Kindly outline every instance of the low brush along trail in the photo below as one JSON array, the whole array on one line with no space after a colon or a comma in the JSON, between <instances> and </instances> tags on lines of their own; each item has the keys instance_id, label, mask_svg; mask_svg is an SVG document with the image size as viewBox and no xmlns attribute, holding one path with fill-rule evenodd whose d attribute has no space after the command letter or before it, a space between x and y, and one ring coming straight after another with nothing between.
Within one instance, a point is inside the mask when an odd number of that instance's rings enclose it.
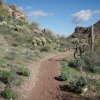
<instances>
[{"instance_id":1,"label":"low brush along trail","mask_svg":"<svg viewBox=\"0 0 100 100\"><path fill-rule=\"evenodd\" d=\"M61 75L60 70L60 60L66 57L68 58L72 56L73 54L74 53L67 51L69 52L62 53L54 56L50 58L45 60L46 61L41 62L39 71L38 80L36 83L35 87L33 89L31 94L30 95L28 100L84 100L86 99L82 99L82 97L78 95L77 95L67 92L61 90L60 86L62 86L66 83L59 81L58 81L54 78L59 76Z\"/></svg>"}]
</instances>

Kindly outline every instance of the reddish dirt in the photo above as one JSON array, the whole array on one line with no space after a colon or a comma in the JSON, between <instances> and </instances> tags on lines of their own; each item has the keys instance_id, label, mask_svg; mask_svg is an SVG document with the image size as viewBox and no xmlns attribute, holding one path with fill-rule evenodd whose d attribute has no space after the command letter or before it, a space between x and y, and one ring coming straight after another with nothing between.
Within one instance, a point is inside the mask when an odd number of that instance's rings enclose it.
<instances>
[{"instance_id":1,"label":"reddish dirt","mask_svg":"<svg viewBox=\"0 0 100 100\"><path fill-rule=\"evenodd\" d=\"M39 74L37 83L36 84L32 91L28 100L82 100L86 100L87 99L82 99L84 98L82 97L81 96L70 93L63 90L63 87L60 88L61 85L62 87L65 83L62 82L55 79L55 77L61 76L60 75L60 67L59 60L65 57L69 57L72 56L72 52L65 52L67 53L63 53L48 59L42 62L41 63ZM90 100L88 98L87 100Z\"/></svg>"}]
</instances>

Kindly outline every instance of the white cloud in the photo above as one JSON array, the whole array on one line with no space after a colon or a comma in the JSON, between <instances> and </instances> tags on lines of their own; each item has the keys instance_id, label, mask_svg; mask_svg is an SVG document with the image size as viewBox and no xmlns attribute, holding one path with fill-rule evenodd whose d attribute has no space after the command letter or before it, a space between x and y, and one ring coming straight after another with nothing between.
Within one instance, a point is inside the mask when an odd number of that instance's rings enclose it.
<instances>
[{"instance_id":1,"label":"white cloud","mask_svg":"<svg viewBox=\"0 0 100 100\"><path fill-rule=\"evenodd\" d=\"M97 11L93 11L93 14L100 14L100 10L95 10Z\"/></svg>"},{"instance_id":2,"label":"white cloud","mask_svg":"<svg viewBox=\"0 0 100 100\"><path fill-rule=\"evenodd\" d=\"M30 9L29 10L33 8L32 6L27 6L26 9Z\"/></svg>"},{"instance_id":3,"label":"white cloud","mask_svg":"<svg viewBox=\"0 0 100 100\"><path fill-rule=\"evenodd\" d=\"M44 11L40 10L35 10L37 11L33 11L29 12L28 16L31 17L37 18L40 17L52 16L53 14L52 13L48 13Z\"/></svg>"},{"instance_id":4,"label":"white cloud","mask_svg":"<svg viewBox=\"0 0 100 100\"><path fill-rule=\"evenodd\" d=\"M22 7L17 8L23 11L25 9Z\"/></svg>"},{"instance_id":5,"label":"white cloud","mask_svg":"<svg viewBox=\"0 0 100 100\"><path fill-rule=\"evenodd\" d=\"M75 24L76 24L87 21L91 19L92 19L93 16L96 15L100 14L100 10L93 11L89 10L82 10L78 12L77 12L72 15L73 16L72 23Z\"/></svg>"}]
</instances>

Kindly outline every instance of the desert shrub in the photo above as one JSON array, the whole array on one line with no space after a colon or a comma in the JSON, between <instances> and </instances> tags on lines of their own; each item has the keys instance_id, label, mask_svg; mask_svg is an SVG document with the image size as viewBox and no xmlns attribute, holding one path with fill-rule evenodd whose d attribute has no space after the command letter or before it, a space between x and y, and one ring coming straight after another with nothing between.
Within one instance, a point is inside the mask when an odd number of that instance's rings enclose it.
<instances>
[{"instance_id":1,"label":"desert shrub","mask_svg":"<svg viewBox=\"0 0 100 100\"><path fill-rule=\"evenodd\" d=\"M100 74L100 67L98 66L88 66L87 70L93 73L95 73Z\"/></svg>"},{"instance_id":2,"label":"desert shrub","mask_svg":"<svg viewBox=\"0 0 100 100\"><path fill-rule=\"evenodd\" d=\"M40 52L47 52L51 51L51 47L49 45L45 45L45 46L40 47Z\"/></svg>"},{"instance_id":3,"label":"desert shrub","mask_svg":"<svg viewBox=\"0 0 100 100\"><path fill-rule=\"evenodd\" d=\"M14 77L14 74L10 71L1 70L0 73L0 80L6 84L10 84Z\"/></svg>"},{"instance_id":4,"label":"desert shrub","mask_svg":"<svg viewBox=\"0 0 100 100\"><path fill-rule=\"evenodd\" d=\"M97 55L97 52L91 55L91 53L87 52L89 53L87 53L83 56L83 60L84 60L86 66L85 69L91 72L96 73L100 73L100 69L99 64L100 66L100 60L99 62L100 57L98 53Z\"/></svg>"},{"instance_id":5,"label":"desert shrub","mask_svg":"<svg viewBox=\"0 0 100 100\"><path fill-rule=\"evenodd\" d=\"M20 75L25 76L29 76L30 74L30 72L28 68L24 67L20 67L17 72L19 76Z\"/></svg>"},{"instance_id":6,"label":"desert shrub","mask_svg":"<svg viewBox=\"0 0 100 100\"><path fill-rule=\"evenodd\" d=\"M48 29L47 28L45 33L46 35L45 36L51 40L49 41L54 41L55 39L54 33L52 31Z\"/></svg>"},{"instance_id":7,"label":"desert shrub","mask_svg":"<svg viewBox=\"0 0 100 100\"><path fill-rule=\"evenodd\" d=\"M2 93L2 96L8 100L15 100L16 98L16 94L11 88L7 87L6 87Z\"/></svg>"},{"instance_id":8,"label":"desert shrub","mask_svg":"<svg viewBox=\"0 0 100 100\"><path fill-rule=\"evenodd\" d=\"M8 54L4 57L9 60L14 60L15 59L15 55L16 55L14 51L12 51L8 52Z\"/></svg>"},{"instance_id":9,"label":"desert shrub","mask_svg":"<svg viewBox=\"0 0 100 100\"><path fill-rule=\"evenodd\" d=\"M18 42L14 41L10 44L13 46L16 47L20 44Z\"/></svg>"},{"instance_id":10,"label":"desert shrub","mask_svg":"<svg viewBox=\"0 0 100 100\"><path fill-rule=\"evenodd\" d=\"M25 53L26 59L32 60L36 60L39 56L40 58L41 54L39 50L33 50L35 51L29 50Z\"/></svg>"},{"instance_id":11,"label":"desert shrub","mask_svg":"<svg viewBox=\"0 0 100 100\"><path fill-rule=\"evenodd\" d=\"M69 61L68 62L68 66L75 68L78 68L80 66L79 59L74 59Z\"/></svg>"},{"instance_id":12,"label":"desert shrub","mask_svg":"<svg viewBox=\"0 0 100 100\"><path fill-rule=\"evenodd\" d=\"M87 85L87 81L86 78L85 78L81 76L78 80L76 85L78 86L85 87L83 86Z\"/></svg>"},{"instance_id":13,"label":"desert shrub","mask_svg":"<svg viewBox=\"0 0 100 100\"><path fill-rule=\"evenodd\" d=\"M81 59L76 59L68 61L68 66L72 67L73 68L80 69L82 66L83 70L86 66L86 65L83 59L79 58Z\"/></svg>"},{"instance_id":14,"label":"desert shrub","mask_svg":"<svg viewBox=\"0 0 100 100\"><path fill-rule=\"evenodd\" d=\"M97 85L96 88L96 90L100 91L100 85Z\"/></svg>"},{"instance_id":15,"label":"desert shrub","mask_svg":"<svg viewBox=\"0 0 100 100\"><path fill-rule=\"evenodd\" d=\"M62 81L65 81L70 79L72 75L72 70L67 64L67 63L66 59L64 59L60 62L61 66L61 76L60 77Z\"/></svg>"},{"instance_id":16,"label":"desert shrub","mask_svg":"<svg viewBox=\"0 0 100 100\"><path fill-rule=\"evenodd\" d=\"M6 63L7 62L3 59L0 59L0 65L2 65Z\"/></svg>"},{"instance_id":17,"label":"desert shrub","mask_svg":"<svg viewBox=\"0 0 100 100\"><path fill-rule=\"evenodd\" d=\"M69 79L71 74L70 69L67 65L62 62L61 75L61 80L64 81L68 80Z\"/></svg>"},{"instance_id":18,"label":"desert shrub","mask_svg":"<svg viewBox=\"0 0 100 100\"><path fill-rule=\"evenodd\" d=\"M57 49L59 50L57 51L61 52L65 52L64 48L61 47Z\"/></svg>"},{"instance_id":19,"label":"desert shrub","mask_svg":"<svg viewBox=\"0 0 100 100\"><path fill-rule=\"evenodd\" d=\"M23 79L19 77L19 79L17 76L17 79L13 80L12 84L15 86L20 86L22 84L23 80Z\"/></svg>"},{"instance_id":20,"label":"desert shrub","mask_svg":"<svg viewBox=\"0 0 100 100\"><path fill-rule=\"evenodd\" d=\"M26 59L33 60L34 56L34 52L29 50L24 54L26 55Z\"/></svg>"},{"instance_id":21,"label":"desert shrub","mask_svg":"<svg viewBox=\"0 0 100 100\"><path fill-rule=\"evenodd\" d=\"M70 84L69 91L70 91L74 93L79 93L77 94L82 93L82 87L78 86L77 86L75 82L71 82Z\"/></svg>"},{"instance_id":22,"label":"desert shrub","mask_svg":"<svg viewBox=\"0 0 100 100\"><path fill-rule=\"evenodd\" d=\"M33 22L30 24L30 28L33 29L39 29L39 24L37 22Z\"/></svg>"},{"instance_id":23,"label":"desert shrub","mask_svg":"<svg viewBox=\"0 0 100 100\"><path fill-rule=\"evenodd\" d=\"M79 79L71 82L70 81L69 90L70 91L74 93L82 93L83 89L87 84L87 82L85 78L81 77Z\"/></svg>"},{"instance_id":24,"label":"desert shrub","mask_svg":"<svg viewBox=\"0 0 100 100\"><path fill-rule=\"evenodd\" d=\"M16 68L20 65L19 64L15 62L11 62L7 64L7 66L13 68L11 69Z\"/></svg>"},{"instance_id":25,"label":"desert shrub","mask_svg":"<svg viewBox=\"0 0 100 100\"><path fill-rule=\"evenodd\" d=\"M41 56L41 52L38 50L34 50L34 53L36 57L40 57Z\"/></svg>"},{"instance_id":26,"label":"desert shrub","mask_svg":"<svg viewBox=\"0 0 100 100\"><path fill-rule=\"evenodd\" d=\"M74 67L78 66L77 65L78 60L76 58L75 60L71 60L68 62L68 66Z\"/></svg>"},{"instance_id":27,"label":"desert shrub","mask_svg":"<svg viewBox=\"0 0 100 100\"><path fill-rule=\"evenodd\" d=\"M61 75L61 77L60 77L62 81L66 81L69 77L69 73L65 72L62 72Z\"/></svg>"}]
</instances>

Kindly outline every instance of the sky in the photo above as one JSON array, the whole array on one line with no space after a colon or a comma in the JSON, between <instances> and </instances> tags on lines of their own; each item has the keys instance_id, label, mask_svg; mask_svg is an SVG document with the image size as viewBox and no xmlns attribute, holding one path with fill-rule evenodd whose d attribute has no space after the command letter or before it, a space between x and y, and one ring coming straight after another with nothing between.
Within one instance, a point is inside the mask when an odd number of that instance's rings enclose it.
<instances>
[{"instance_id":1,"label":"sky","mask_svg":"<svg viewBox=\"0 0 100 100\"><path fill-rule=\"evenodd\" d=\"M23 10L23 11L28 18L29 22L33 22L34 21L40 24L40 28L44 29L44 28L52 30L54 33L62 35L68 36L74 32L75 27L80 26L86 27L91 25L95 23L99 20L100 20L100 0L6 0L4 1L8 4L15 4L19 9Z\"/></svg>"}]
</instances>

